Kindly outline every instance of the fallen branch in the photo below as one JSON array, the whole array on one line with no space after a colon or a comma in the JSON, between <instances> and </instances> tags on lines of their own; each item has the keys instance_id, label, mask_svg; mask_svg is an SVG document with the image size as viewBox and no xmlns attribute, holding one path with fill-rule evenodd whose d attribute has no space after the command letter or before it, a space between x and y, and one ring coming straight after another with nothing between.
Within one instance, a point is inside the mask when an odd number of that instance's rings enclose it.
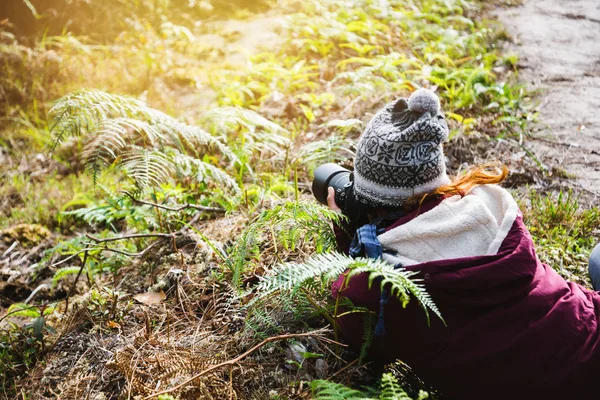
<instances>
[{"instance_id":1,"label":"fallen branch","mask_svg":"<svg viewBox=\"0 0 600 400\"><path fill-rule=\"evenodd\" d=\"M155 393L143 398L142 400L146 400L170 393L183 387L196 379L224 366L231 366L237 363L244 358L271 342L290 339L295 339L305 337L320 337L325 331L325 329L320 329L318 330L304 333L294 334L287 334L275 336L266 339L261 342L240 355L232 359L212 366L200 372L188 379L172 388ZM329 342L332 340L321 337L322 340Z\"/></svg>"}]
</instances>

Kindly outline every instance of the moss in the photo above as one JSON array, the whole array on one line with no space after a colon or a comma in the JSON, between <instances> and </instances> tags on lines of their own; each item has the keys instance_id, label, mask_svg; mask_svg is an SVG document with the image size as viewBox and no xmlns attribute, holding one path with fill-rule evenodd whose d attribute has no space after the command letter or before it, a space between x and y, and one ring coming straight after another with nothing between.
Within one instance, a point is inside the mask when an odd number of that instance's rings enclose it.
<instances>
[{"instance_id":1,"label":"moss","mask_svg":"<svg viewBox=\"0 0 600 400\"><path fill-rule=\"evenodd\" d=\"M5 229L1 231L0 236L7 245L17 241L24 247L31 247L51 237L51 232L46 227L35 224L19 224Z\"/></svg>"}]
</instances>

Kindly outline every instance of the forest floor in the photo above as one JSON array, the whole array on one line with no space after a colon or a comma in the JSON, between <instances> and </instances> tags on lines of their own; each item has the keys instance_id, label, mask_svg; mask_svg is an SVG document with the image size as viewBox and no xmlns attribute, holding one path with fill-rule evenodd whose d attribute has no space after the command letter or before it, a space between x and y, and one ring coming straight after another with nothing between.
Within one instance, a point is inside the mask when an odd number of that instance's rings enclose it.
<instances>
[{"instance_id":1,"label":"forest floor","mask_svg":"<svg viewBox=\"0 0 600 400\"><path fill-rule=\"evenodd\" d=\"M340 9L335 2L303 2L228 19L210 18L193 31L192 42L140 30L119 47L132 47L132 53L93 52L102 46L81 44L85 51L50 45L42 51L40 76L56 63L66 71L85 65L90 76L61 77L63 86L46 90L55 96L38 101L41 105L80 87L99 87L110 92L129 94L185 122L213 131L206 114L215 107L230 106L251 110L285 128L273 131L261 120L255 125L236 114L236 123L220 132L229 145L245 157L253 172L229 168L224 172L241 175L242 199L224 195L218 183L187 179L162 184L149 194L159 207L132 203L119 192L125 179L110 170L98 189L85 173L80 141L71 140L51 158L47 153L48 137L35 144L34 134L50 136L48 114L25 108L6 120L24 120L1 131L9 137L0 149L0 217L0 376L0 398L63 399L213 398L218 399L306 399L315 396L309 382L322 378L375 392L379 377L323 328L335 317L327 284L307 286L307 290L277 293L252 310L239 295L285 262L301 262L326 244L324 230L330 233L329 218L317 207L310 191L310 163L333 161L351 166L352 147L365 123L382 104L423 84L439 92L453 135L445 148L450 172L457 173L472 164L500 160L512 170L506 185L518 199L542 260L556 267L565 278L589 286L586 270L587 256L598 235L600 179L600 48L600 7L593 1L526 0L520 7L493 10L512 38L499 55L491 44L503 36L504 30L485 21L488 15L475 2L423 0L428 7L426 18L395 2L406 20L396 19L380 1L347 1L348 9ZM408 393L416 399L420 389L429 390L433 399L444 398L399 365L392 369ZM226 215L161 209L193 203L228 207ZM100 242L94 240L139 234L163 234L158 239ZM119 258L99 247L134 253L153 247L146 255ZM86 209L105 212L97 217L68 214ZM220 168L226 163L212 154L202 158ZM442 29L445 22L462 41L459 45ZM425 43L415 32L420 28L432 39ZM534 103L538 103L539 121L532 125ZM515 76L533 93L519 89ZM510 53L518 53L519 61L514 65ZM280 219L264 223L264 216ZM80 251L91 243L94 251ZM137 69L147 61L148 71ZM111 67L120 73L113 80ZM374 10L369 16L363 4Z\"/></svg>"},{"instance_id":2,"label":"forest floor","mask_svg":"<svg viewBox=\"0 0 600 400\"><path fill-rule=\"evenodd\" d=\"M519 79L527 85L528 89L537 93L539 120L532 139L528 143L532 152L545 164L559 166L572 176L571 184L579 185L593 195L592 202L597 205L600 200L600 96L600 9L600 2L593 0L574 0L566 2L559 0L526 0L521 6L499 10L496 14L514 40L508 48L519 55Z\"/></svg>"}]
</instances>

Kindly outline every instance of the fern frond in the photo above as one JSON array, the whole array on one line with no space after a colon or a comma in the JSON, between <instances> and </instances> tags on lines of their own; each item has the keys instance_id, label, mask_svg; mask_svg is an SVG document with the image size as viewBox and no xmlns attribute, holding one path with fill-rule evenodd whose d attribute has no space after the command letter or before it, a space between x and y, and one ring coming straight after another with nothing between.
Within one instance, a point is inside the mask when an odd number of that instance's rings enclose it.
<instances>
[{"instance_id":1,"label":"fern frond","mask_svg":"<svg viewBox=\"0 0 600 400\"><path fill-rule=\"evenodd\" d=\"M150 185L155 185L167 178L178 167L177 163L185 159L188 166L194 165L196 174L204 179L208 176L239 194L239 189L230 176L216 165L211 165L201 160L208 151L214 151L233 162L237 162L238 158L231 149L218 138L198 127L186 124L133 98L111 94L98 90L81 90L65 96L55 102L50 112L54 117L54 124L51 131L54 136L53 145L57 146L68 136L89 135L83 154L86 165L96 183L101 169L117 161L117 166L124 167L126 171L132 173L137 187L142 189ZM258 120L262 125L269 126L268 121Z\"/></svg>"},{"instance_id":2,"label":"fern frond","mask_svg":"<svg viewBox=\"0 0 600 400\"><path fill-rule=\"evenodd\" d=\"M397 379L390 373L384 373L381 379L380 390L381 388L380 400L412 400L410 396L402 389L398 383Z\"/></svg>"},{"instance_id":3,"label":"fern frond","mask_svg":"<svg viewBox=\"0 0 600 400\"><path fill-rule=\"evenodd\" d=\"M135 181L137 187L141 189L152 186L157 186L169 176L173 171L173 166L169 159L165 154L158 151L151 151L143 148L135 147L132 150L124 154L121 165Z\"/></svg>"},{"instance_id":4,"label":"fern frond","mask_svg":"<svg viewBox=\"0 0 600 400\"><path fill-rule=\"evenodd\" d=\"M329 281L360 261L338 253L324 253L310 258L303 263L299 264L293 263L286 263L276 270L274 275L268 277L260 281L256 288L256 300L280 290L291 290L299 286L307 280L322 276L326 276Z\"/></svg>"},{"instance_id":5,"label":"fern frond","mask_svg":"<svg viewBox=\"0 0 600 400\"><path fill-rule=\"evenodd\" d=\"M301 285L307 280L322 276L326 282L330 282L346 270L350 270L349 277L365 272L369 274L369 286L376 279L380 279L381 290L388 284L391 295L397 297L405 307L410 299L409 295L413 295L424 310L429 323L429 309L433 312L443 321L440 312L420 281L411 278L418 273L397 268L381 259L354 258L334 252L334 253L319 254L309 259L302 264L288 263L281 265L274 274L260 281L256 288L256 294L254 299L258 299L280 290L290 290Z\"/></svg>"},{"instance_id":6,"label":"fern frond","mask_svg":"<svg viewBox=\"0 0 600 400\"><path fill-rule=\"evenodd\" d=\"M345 386L344 385L326 380L315 380L310 382L313 398L316 400L374 400L366 397L362 392Z\"/></svg>"},{"instance_id":7,"label":"fern frond","mask_svg":"<svg viewBox=\"0 0 600 400\"><path fill-rule=\"evenodd\" d=\"M387 284L391 295L399 299L405 308L408 303L411 295L415 297L425 312L429 325L429 309L433 312L443 321L444 321L437 307L425 289L420 279L412 279L418 272L412 271L408 271L402 268L397 268L383 260L372 260L373 262L352 269L349 276L351 276L365 272L369 274L369 285L370 287L375 279L380 280L381 291Z\"/></svg>"},{"instance_id":8,"label":"fern frond","mask_svg":"<svg viewBox=\"0 0 600 400\"><path fill-rule=\"evenodd\" d=\"M288 131L279 125L265 118L253 111L237 107L224 107L209 111L205 114L204 119L205 123L214 131L228 138L229 145L238 147L238 151L245 155L255 153L260 153L267 151L275 155L282 154L284 149L288 148L291 144Z\"/></svg>"},{"instance_id":9,"label":"fern frond","mask_svg":"<svg viewBox=\"0 0 600 400\"><path fill-rule=\"evenodd\" d=\"M363 338L359 354L359 364L363 363L367 356L368 350L373 342L375 338L375 327L377 320L376 314L370 311L371 310L366 310L363 319Z\"/></svg>"},{"instance_id":10,"label":"fern frond","mask_svg":"<svg viewBox=\"0 0 600 400\"><path fill-rule=\"evenodd\" d=\"M248 258L253 254L258 253L258 242L271 233L268 237L272 237L278 243L289 249L294 249L308 242L316 244L317 253L335 247L335 242L329 221L339 221L342 216L319 204L304 202L290 201L278 205L260 214L244 231L236 243L230 256L229 266L233 274L232 281L233 287L238 287L241 275L248 266Z\"/></svg>"},{"instance_id":11,"label":"fern frond","mask_svg":"<svg viewBox=\"0 0 600 400\"><path fill-rule=\"evenodd\" d=\"M67 95L56 101L50 111L51 115L55 116L55 123L51 131L55 134L55 145L59 144L67 136L78 136L86 132L107 133L122 133L124 128L145 135L153 145L158 141L183 150L183 142L191 147L206 145L215 146L219 152L233 160L235 156L222 142L201 128L183 123L160 111L149 107L141 101L127 96L111 94L95 89L83 89Z\"/></svg>"},{"instance_id":12,"label":"fern frond","mask_svg":"<svg viewBox=\"0 0 600 400\"><path fill-rule=\"evenodd\" d=\"M287 131L279 125L263 117L259 114L250 110L238 107L222 107L207 112L204 116L205 120L211 124L215 128L219 130L224 134L240 128L244 128L253 133L259 131L281 135L287 135ZM290 141L284 136L278 138L279 143L284 144Z\"/></svg>"},{"instance_id":13,"label":"fern frond","mask_svg":"<svg viewBox=\"0 0 600 400\"><path fill-rule=\"evenodd\" d=\"M330 162L343 162L356 155L352 149L353 145L352 141L342 136L334 135L323 140L311 142L304 145L299 149L298 154L303 163L309 163L317 165Z\"/></svg>"},{"instance_id":14,"label":"fern frond","mask_svg":"<svg viewBox=\"0 0 600 400\"><path fill-rule=\"evenodd\" d=\"M208 177L211 177L213 181L233 190L236 194L240 194L241 190L235 179L221 169L199 159L182 153L176 153L172 155L172 160L177 167L180 173L184 176L194 176L198 182L206 182Z\"/></svg>"},{"instance_id":15,"label":"fern frond","mask_svg":"<svg viewBox=\"0 0 600 400\"><path fill-rule=\"evenodd\" d=\"M53 287L57 285L59 281L63 279L68 276L73 275L78 273L81 268L82 267L71 266L67 266L69 267L64 267L57 270L52 278L52 285Z\"/></svg>"},{"instance_id":16,"label":"fern frond","mask_svg":"<svg viewBox=\"0 0 600 400\"><path fill-rule=\"evenodd\" d=\"M154 115L157 119L153 121L157 128L169 134L169 144L182 150L186 147L194 151L201 146L206 146L215 148L218 152L226 157L232 162L237 162L238 158L227 145L226 145L219 139L209 134L208 132L201 128L183 123L163 113Z\"/></svg>"},{"instance_id":17,"label":"fern frond","mask_svg":"<svg viewBox=\"0 0 600 400\"><path fill-rule=\"evenodd\" d=\"M341 384L325 380L315 380L310 383L313 396L315 400L344 400L348 399L361 400L374 400L373 398L369 398L363 393L355 389L350 388ZM379 390L379 400L413 400L402 388L392 373L384 373L381 378ZM418 400L426 399L428 396L427 392L420 391Z\"/></svg>"}]
</instances>

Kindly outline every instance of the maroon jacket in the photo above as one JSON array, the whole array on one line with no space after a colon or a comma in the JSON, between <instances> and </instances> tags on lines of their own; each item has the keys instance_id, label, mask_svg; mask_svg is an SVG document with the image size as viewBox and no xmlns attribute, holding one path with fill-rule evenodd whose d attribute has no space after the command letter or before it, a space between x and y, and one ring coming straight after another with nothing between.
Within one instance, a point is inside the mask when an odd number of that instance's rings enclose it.
<instances>
[{"instance_id":1,"label":"maroon jacket","mask_svg":"<svg viewBox=\"0 0 600 400\"><path fill-rule=\"evenodd\" d=\"M433 314L429 327L423 311L414 299L405 310L394 298L385 307L385 335L376 338L369 353L377 362L386 363L399 359L409 364L419 376L442 392L446 399L475 400L600 399L600 330L598 326L600 311L600 294L567 282L548 266L541 263L536 256L531 236L518 216L496 255L450 259L412 265L406 269L419 271L427 289L445 319L447 327ZM379 313L380 290L374 285L370 291L367 286L367 277L363 274L351 279L347 288L340 292L343 276L332 287L334 296L342 294L358 305L365 306L374 312ZM339 319L342 334L349 343L359 345L362 341L363 327L360 314L349 314ZM393 227L407 222L412 216L399 219Z\"/></svg>"}]
</instances>

